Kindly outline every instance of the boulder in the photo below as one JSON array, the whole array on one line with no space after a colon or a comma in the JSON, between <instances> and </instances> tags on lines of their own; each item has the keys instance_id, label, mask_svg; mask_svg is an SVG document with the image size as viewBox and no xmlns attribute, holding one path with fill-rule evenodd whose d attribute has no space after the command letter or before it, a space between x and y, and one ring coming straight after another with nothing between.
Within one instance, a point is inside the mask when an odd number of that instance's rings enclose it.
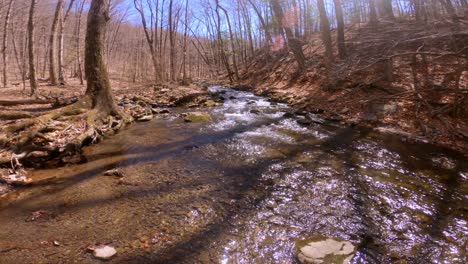
<instances>
[{"instance_id":1,"label":"boulder","mask_svg":"<svg viewBox=\"0 0 468 264\"><path fill-rule=\"evenodd\" d=\"M192 113L187 113L184 118L184 121L187 122L211 122L212 120L212 119L209 113L205 112L190 112Z\"/></svg>"},{"instance_id":2,"label":"boulder","mask_svg":"<svg viewBox=\"0 0 468 264\"><path fill-rule=\"evenodd\" d=\"M296 248L296 256L301 264L345 264L349 263L352 259L354 255L356 248L352 243L348 241L340 240L329 238L322 238L320 239L315 239L311 241L301 241L297 243Z\"/></svg>"}]
</instances>

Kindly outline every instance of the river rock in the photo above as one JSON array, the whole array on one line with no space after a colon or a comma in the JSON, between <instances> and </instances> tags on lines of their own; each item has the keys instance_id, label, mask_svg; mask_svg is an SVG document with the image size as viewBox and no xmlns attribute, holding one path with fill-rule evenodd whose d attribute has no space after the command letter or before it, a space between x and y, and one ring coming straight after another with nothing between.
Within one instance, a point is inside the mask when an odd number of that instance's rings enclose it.
<instances>
[{"instance_id":1,"label":"river rock","mask_svg":"<svg viewBox=\"0 0 468 264\"><path fill-rule=\"evenodd\" d=\"M249 111L251 112L250 113L257 115L261 113L261 111L257 109L253 109Z\"/></svg>"},{"instance_id":2,"label":"river rock","mask_svg":"<svg viewBox=\"0 0 468 264\"><path fill-rule=\"evenodd\" d=\"M187 113L187 115L185 115L184 120L186 122L208 122L212 121L212 119L209 113L205 112L190 112L192 113Z\"/></svg>"},{"instance_id":3,"label":"river rock","mask_svg":"<svg viewBox=\"0 0 468 264\"><path fill-rule=\"evenodd\" d=\"M221 105L221 104L211 100L209 100L203 103L204 108L205 107L213 107Z\"/></svg>"},{"instance_id":4,"label":"river rock","mask_svg":"<svg viewBox=\"0 0 468 264\"><path fill-rule=\"evenodd\" d=\"M296 115L301 116L305 116L309 113L307 111L301 110L297 110L295 113Z\"/></svg>"},{"instance_id":5,"label":"river rock","mask_svg":"<svg viewBox=\"0 0 468 264\"><path fill-rule=\"evenodd\" d=\"M147 122L152 120L153 119L153 115L145 115L147 116L143 116L137 119L137 121L142 122Z\"/></svg>"},{"instance_id":6,"label":"river rock","mask_svg":"<svg viewBox=\"0 0 468 264\"><path fill-rule=\"evenodd\" d=\"M301 241L296 246L297 250L296 254L297 258L301 264L346 264L350 262L354 255L356 248L352 243L347 241L337 240L330 238L322 238L324 239L315 240L307 242Z\"/></svg>"},{"instance_id":7,"label":"river rock","mask_svg":"<svg viewBox=\"0 0 468 264\"><path fill-rule=\"evenodd\" d=\"M106 246L100 246L95 248L93 252L94 257L99 258L97 259L107 260L111 259L117 252L113 247L105 245Z\"/></svg>"}]
</instances>

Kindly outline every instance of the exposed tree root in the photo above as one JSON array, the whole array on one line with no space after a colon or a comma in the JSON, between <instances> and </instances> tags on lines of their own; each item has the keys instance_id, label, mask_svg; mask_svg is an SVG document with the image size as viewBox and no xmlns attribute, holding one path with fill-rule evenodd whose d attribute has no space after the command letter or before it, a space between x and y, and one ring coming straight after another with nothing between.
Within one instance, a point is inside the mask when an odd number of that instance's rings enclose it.
<instances>
[{"instance_id":1,"label":"exposed tree root","mask_svg":"<svg viewBox=\"0 0 468 264\"><path fill-rule=\"evenodd\" d=\"M118 109L114 109L106 110L99 106L95 107L91 107L91 101L86 97L73 104L57 109L51 111L41 116L33 117L5 127L0 130L0 145L3 149L2 154L0 151L0 165L9 166L14 159L20 161L32 156L51 157L63 155L73 155L80 152L81 148L84 144L97 142L102 136L113 134L132 120Z\"/></svg>"}]
</instances>

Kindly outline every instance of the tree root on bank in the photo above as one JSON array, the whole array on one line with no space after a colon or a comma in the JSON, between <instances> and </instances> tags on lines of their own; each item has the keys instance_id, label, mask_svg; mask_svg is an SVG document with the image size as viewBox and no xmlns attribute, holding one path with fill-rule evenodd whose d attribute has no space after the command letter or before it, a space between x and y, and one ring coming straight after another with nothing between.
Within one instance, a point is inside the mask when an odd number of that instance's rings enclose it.
<instances>
[{"instance_id":1,"label":"tree root on bank","mask_svg":"<svg viewBox=\"0 0 468 264\"><path fill-rule=\"evenodd\" d=\"M79 154L83 145L96 142L105 135L111 135L132 120L124 114L115 109L107 111L90 107L90 100L82 99L76 103L57 109L51 111L43 115L26 119L0 129L0 166L12 167L13 170L24 161L28 159L38 159L42 161L55 157L61 157Z\"/></svg>"}]
</instances>

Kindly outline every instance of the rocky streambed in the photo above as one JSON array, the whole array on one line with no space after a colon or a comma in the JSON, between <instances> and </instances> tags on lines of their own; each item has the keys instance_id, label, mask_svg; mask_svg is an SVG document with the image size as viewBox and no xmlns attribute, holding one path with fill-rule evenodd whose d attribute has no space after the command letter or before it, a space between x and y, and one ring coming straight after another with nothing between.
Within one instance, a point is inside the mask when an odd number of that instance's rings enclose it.
<instances>
[{"instance_id":1,"label":"rocky streambed","mask_svg":"<svg viewBox=\"0 0 468 264\"><path fill-rule=\"evenodd\" d=\"M198 105L171 108L168 112L153 115L153 119L138 123L97 145L86 147L83 152L86 162L53 169L31 171L31 179L41 183L5 194L0 201L0 263L95 263L101 261L97 256L113 253L108 263L346 263L466 263L468 172L466 158L459 153L421 142L408 141L401 137L339 124L310 113L297 112L287 106L250 93L212 86L209 92L220 100L209 108ZM152 106L151 111L162 111Z\"/></svg>"}]
</instances>

